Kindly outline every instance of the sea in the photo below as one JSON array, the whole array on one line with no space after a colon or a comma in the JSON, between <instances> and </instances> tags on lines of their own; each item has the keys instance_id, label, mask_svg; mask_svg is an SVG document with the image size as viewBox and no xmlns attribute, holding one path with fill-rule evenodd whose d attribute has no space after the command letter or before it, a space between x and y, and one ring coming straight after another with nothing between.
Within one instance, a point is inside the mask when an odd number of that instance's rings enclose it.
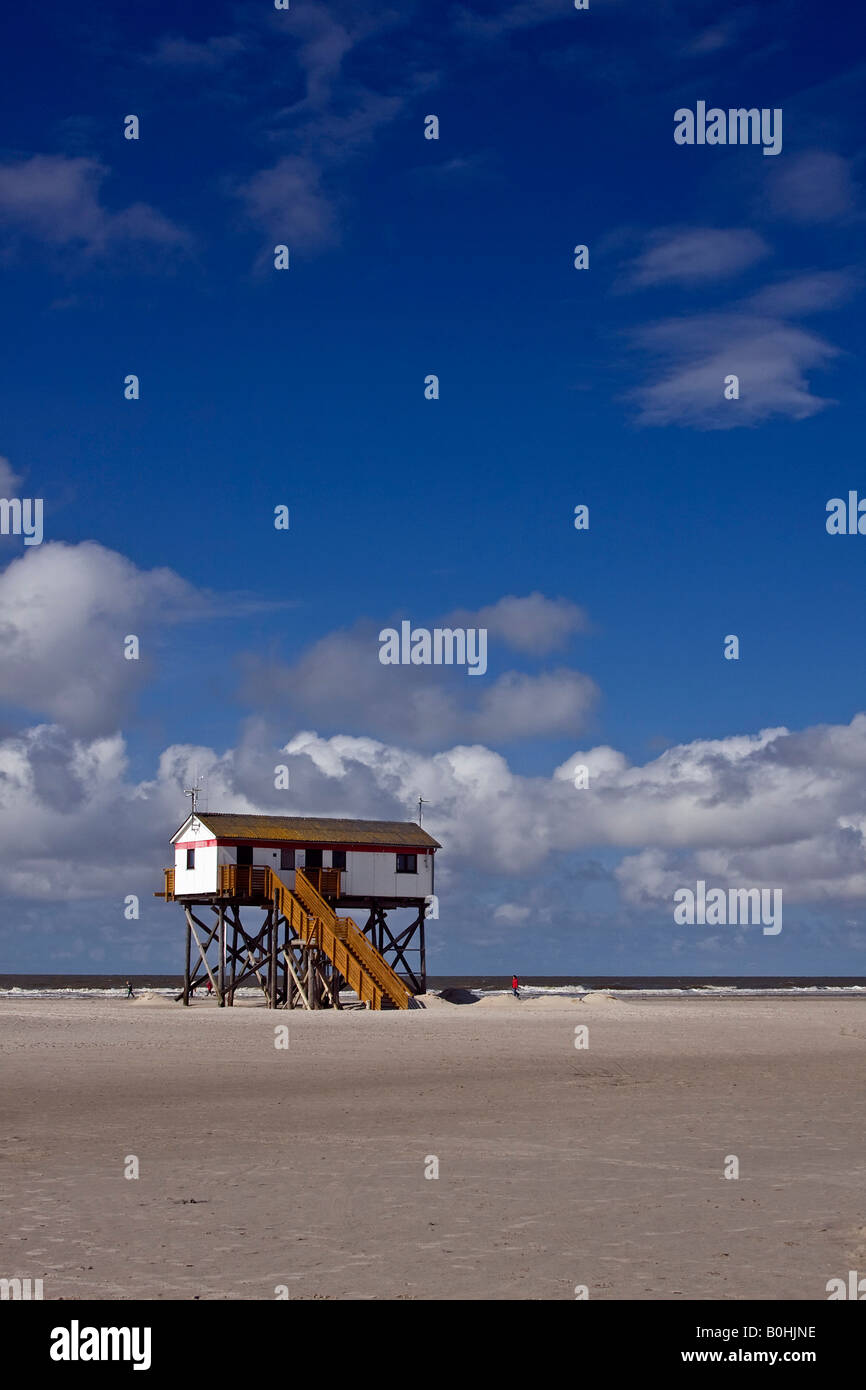
<instances>
[{"instance_id":1,"label":"sea","mask_svg":"<svg viewBox=\"0 0 866 1390\"><path fill-rule=\"evenodd\" d=\"M866 977L724 976L538 976L520 977L519 990L523 997L565 996L576 997L602 990L623 998L724 997L847 997L866 996ZM51 999L125 997L127 978L132 982L134 992L174 997L182 987L181 975L138 974L134 975L71 975L0 974L0 998L24 997ZM470 993L480 997L511 992L511 976L428 976L428 992ZM237 991L254 997L259 992L256 987Z\"/></svg>"}]
</instances>

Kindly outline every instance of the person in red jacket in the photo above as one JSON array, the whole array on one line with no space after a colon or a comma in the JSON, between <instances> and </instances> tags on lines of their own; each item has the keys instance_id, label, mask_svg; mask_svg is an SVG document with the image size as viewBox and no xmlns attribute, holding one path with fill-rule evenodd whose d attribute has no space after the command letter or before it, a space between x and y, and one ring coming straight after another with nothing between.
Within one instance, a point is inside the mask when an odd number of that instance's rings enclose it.
<instances>
[{"instance_id":1,"label":"person in red jacket","mask_svg":"<svg viewBox=\"0 0 866 1390\"><path fill-rule=\"evenodd\" d=\"M511 983L512 985L512 991L514 996L519 998L519 981L517 976L513 974Z\"/></svg>"}]
</instances>

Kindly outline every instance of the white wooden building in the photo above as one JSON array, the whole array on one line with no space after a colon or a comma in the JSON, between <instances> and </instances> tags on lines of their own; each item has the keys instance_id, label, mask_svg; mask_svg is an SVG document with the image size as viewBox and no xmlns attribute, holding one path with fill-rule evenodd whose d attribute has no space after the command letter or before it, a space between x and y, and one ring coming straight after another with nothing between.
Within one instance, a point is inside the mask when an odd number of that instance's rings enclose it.
<instances>
[{"instance_id":1,"label":"white wooden building","mask_svg":"<svg viewBox=\"0 0 866 1390\"><path fill-rule=\"evenodd\" d=\"M217 893L220 865L266 866L278 871L283 881L292 889L297 868L340 870L339 898L347 907L377 903L383 906L414 905L434 894L434 857L441 844L415 823L330 818L199 812L189 815L170 841L174 847L174 896L200 899Z\"/></svg>"}]
</instances>

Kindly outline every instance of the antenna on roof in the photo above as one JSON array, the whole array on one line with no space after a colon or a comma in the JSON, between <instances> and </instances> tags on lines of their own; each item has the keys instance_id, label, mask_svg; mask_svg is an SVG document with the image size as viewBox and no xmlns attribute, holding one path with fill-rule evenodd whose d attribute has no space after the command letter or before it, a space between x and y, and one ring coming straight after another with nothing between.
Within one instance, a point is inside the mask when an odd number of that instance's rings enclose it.
<instances>
[{"instance_id":1,"label":"antenna on roof","mask_svg":"<svg viewBox=\"0 0 866 1390\"><path fill-rule=\"evenodd\" d=\"M197 779L190 788L184 790L184 795L191 797L191 813L194 818L197 808L197 803L200 792L200 786Z\"/></svg>"},{"instance_id":2,"label":"antenna on roof","mask_svg":"<svg viewBox=\"0 0 866 1390\"><path fill-rule=\"evenodd\" d=\"M418 822L420 827L422 821L422 808L424 804L430 804L429 802L424 800L423 797L419 796L418 804L419 808L418 815Z\"/></svg>"}]
</instances>

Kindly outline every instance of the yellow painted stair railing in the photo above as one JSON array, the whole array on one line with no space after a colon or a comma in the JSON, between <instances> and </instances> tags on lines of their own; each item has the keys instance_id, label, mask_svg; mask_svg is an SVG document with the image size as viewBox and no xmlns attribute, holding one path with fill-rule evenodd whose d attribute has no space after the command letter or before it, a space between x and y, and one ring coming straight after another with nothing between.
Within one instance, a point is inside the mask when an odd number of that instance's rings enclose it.
<instances>
[{"instance_id":1,"label":"yellow painted stair railing","mask_svg":"<svg viewBox=\"0 0 866 1390\"><path fill-rule=\"evenodd\" d=\"M399 1009L409 1009L413 999L413 994L351 919L338 917L330 906L300 869L296 871L294 892L275 870L265 868L265 892L299 937L306 942L315 941L360 999L374 1009L382 1009L384 999Z\"/></svg>"}]
</instances>

